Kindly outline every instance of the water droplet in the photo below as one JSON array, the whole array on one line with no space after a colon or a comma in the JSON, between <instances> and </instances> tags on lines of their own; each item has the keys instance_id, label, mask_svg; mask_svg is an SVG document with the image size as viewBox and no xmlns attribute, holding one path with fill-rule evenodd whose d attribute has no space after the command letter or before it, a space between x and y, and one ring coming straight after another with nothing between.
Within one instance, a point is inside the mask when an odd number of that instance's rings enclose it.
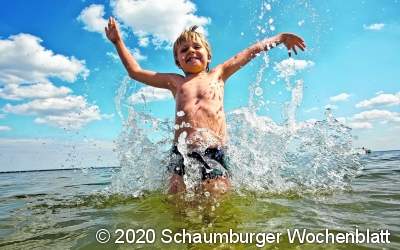
<instances>
[{"instance_id":1,"label":"water droplet","mask_svg":"<svg viewBox=\"0 0 400 250\"><path fill-rule=\"evenodd\" d=\"M263 94L263 91L261 87L257 87L255 90L255 95L260 96Z\"/></svg>"},{"instance_id":2,"label":"water droplet","mask_svg":"<svg viewBox=\"0 0 400 250\"><path fill-rule=\"evenodd\" d=\"M272 24L274 22L273 18L269 18L269 22L268 20L269 24Z\"/></svg>"},{"instance_id":3,"label":"water droplet","mask_svg":"<svg viewBox=\"0 0 400 250\"><path fill-rule=\"evenodd\" d=\"M183 111L178 111L177 114L178 117L181 117L185 115L185 112Z\"/></svg>"},{"instance_id":4,"label":"water droplet","mask_svg":"<svg viewBox=\"0 0 400 250\"><path fill-rule=\"evenodd\" d=\"M271 85L275 85L276 83L273 79L271 82Z\"/></svg>"},{"instance_id":5,"label":"water droplet","mask_svg":"<svg viewBox=\"0 0 400 250\"><path fill-rule=\"evenodd\" d=\"M276 30L275 29L275 26L272 26L271 24L270 29L272 31Z\"/></svg>"}]
</instances>

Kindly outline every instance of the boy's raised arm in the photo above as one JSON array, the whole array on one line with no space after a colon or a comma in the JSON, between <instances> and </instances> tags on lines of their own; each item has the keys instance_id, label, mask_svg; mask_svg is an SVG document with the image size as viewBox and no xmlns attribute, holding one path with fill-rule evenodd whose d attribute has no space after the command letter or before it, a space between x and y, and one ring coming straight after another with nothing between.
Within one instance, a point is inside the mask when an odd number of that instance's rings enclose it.
<instances>
[{"instance_id":1,"label":"boy's raised arm","mask_svg":"<svg viewBox=\"0 0 400 250\"><path fill-rule=\"evenodd\" d=\"M267 51L281 43L285 45L288 50L290 57L292 49L297 56L296 47L300 48L303 52L306 46L303 39L295 34L287 33L282 33L273 37L265 39L261 41L256 43L248 48L242 51L233 57L224 62L222 65L220 65L222 72L222 79L225 81L233 74L238 70L245 65L259 53L263 51Z\"/></svg>"},{"instance_id":2,"label":"boy's raised arm","mask_svg":"<svg viewBox=\"0 0 400 250\"><path fill-rule=\"evenodd\" d=\"M160 73L142 69L138 63L125 45L122 38L117 25L113 17L109 17L108 25L109 26L105 27L105 32L108 39L114 44L116 48L120 58L126 69L130 77L136 80L151 86L161 88L170 89L173 93L175 90L175 85L177 80L180 76L178 74Z\"/></svg>"}]
</instances>

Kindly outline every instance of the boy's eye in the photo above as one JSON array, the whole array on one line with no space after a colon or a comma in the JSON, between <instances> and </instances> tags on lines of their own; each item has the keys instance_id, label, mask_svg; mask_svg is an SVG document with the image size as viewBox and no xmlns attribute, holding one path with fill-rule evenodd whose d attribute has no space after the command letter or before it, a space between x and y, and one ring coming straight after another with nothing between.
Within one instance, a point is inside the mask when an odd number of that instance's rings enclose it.
<instances>
[{"instance_id":1,"label":"boy's eye","mask_svg":"<svg viewBox=\"0 0 400 250\"><path fill-rule=\"evenodd\" d=\"M186 47L182 49L181 48L181 52L185 52L189 49Z\"/></svg>"}]
</instances>

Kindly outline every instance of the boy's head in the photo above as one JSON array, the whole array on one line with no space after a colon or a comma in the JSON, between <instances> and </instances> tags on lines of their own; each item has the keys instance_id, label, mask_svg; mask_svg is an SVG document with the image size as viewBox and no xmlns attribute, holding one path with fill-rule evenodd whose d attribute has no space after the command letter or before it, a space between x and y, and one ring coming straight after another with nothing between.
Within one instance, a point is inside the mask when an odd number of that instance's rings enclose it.
<instances>
[{"instance_id":1,"label":"boy's head","mask_svg":"<svg viewBox=\"0 0 400 250\"><path fill-rule=\"evenodd\" d=\"M212 54L210 45L203 35L195 30L199 27L195 25L181 33L174 43L173 48L174 57L176 65L180 68L186 73L198 73L204 70L209 71L209 64L211 60Z\"/></svg>"}]
</instances>

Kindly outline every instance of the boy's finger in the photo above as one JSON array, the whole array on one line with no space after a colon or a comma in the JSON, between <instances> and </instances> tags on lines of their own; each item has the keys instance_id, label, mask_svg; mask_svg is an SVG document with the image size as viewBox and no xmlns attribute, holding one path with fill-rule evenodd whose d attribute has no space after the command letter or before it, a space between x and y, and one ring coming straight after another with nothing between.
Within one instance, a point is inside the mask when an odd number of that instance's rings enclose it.
<instances>
[{"instance_id":1,"label":"boy's finger","mask_svg":"<svg viewBox=\"0 0 400 250\"><path fill-rule=\"evenodd\" d=\"M304 41L302 37L298 36L296 36L297 39L304 43Z\"/></svg>"},{"instance_id":2,"label":"boy's finger","mask_svg":"<svg viewBox=\"0 0 400 250\"><path fill-rule=\"evenodd\" d=\"M303 51L304 51L305 45L304 43L300 42L301 43L297 43L296 46L302 50Z\"/></svg>"}]
</instances>

